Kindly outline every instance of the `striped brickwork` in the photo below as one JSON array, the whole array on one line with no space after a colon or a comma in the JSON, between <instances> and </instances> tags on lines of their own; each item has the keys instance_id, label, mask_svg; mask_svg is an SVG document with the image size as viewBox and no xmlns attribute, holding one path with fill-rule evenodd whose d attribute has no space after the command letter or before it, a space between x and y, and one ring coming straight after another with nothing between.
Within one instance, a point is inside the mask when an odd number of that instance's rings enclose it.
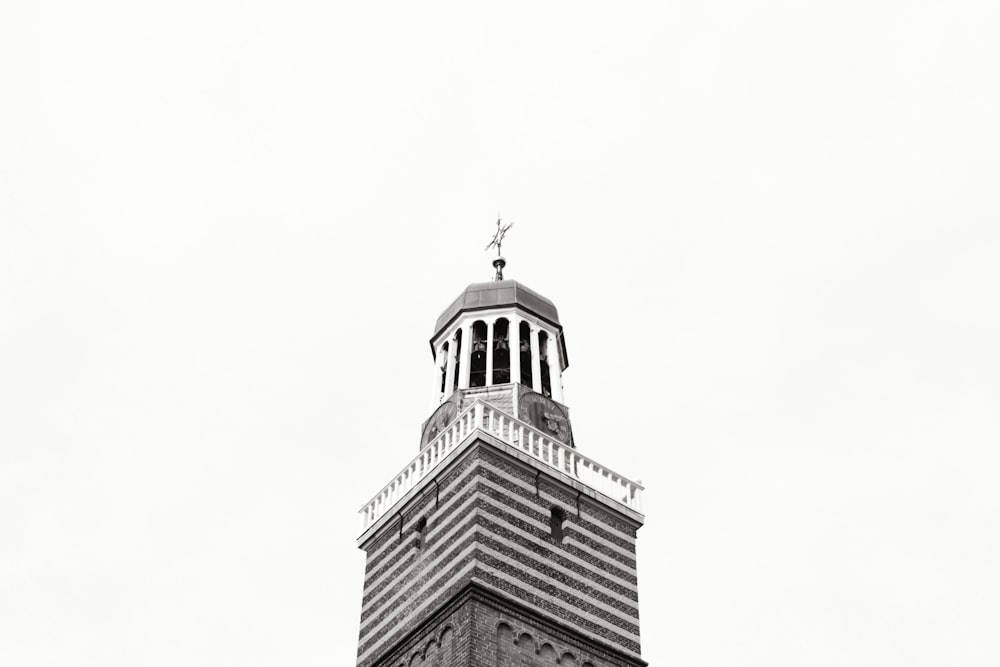
<instances>
[{"instance_id":1,"label":"striped brickwork","mask_svg":"<svg viewBox=\"0 0 1000 667\"><path fill-rule=\"evenodd\" d=\"M508 457L495 449L483 447L481 451L480 475L479 524L482 528L475 581L514 598L583 632L637 656L640 652L635 549L636 526L565 484L543 474L536 476L538 469ZM565 516L563 540L557 541L550 535L550 511L553 506L562 509Z\"/></svg>"},{"instance_id":2,"label":"striped brickwork","mask_svg":"<svg viewBox=\"0 0 1000 667\"><path fill-rule=\"evenodd\" d=\"M413 646L431 647L434 630L426 625L438 617L444 605L465 590L478 589L520 605L602 647L631 658L622 664L641 664L639 637L635 547L637 522L607 503L595 501L566 481L548 475L543 465L517 459L513 449L494 440L481 439L435 475L434 479L361 544L367 555L358 656L358 666L391 665ZM496 654L497 627L463 634L460 624L453 622L452 646L468 646L463 664L498 664L473 660L472 654L489 633ZM550 508L561 508L565 516L562 541L553 538L550 529ZM444 648L440 638L432 646Z\"/></svg>"},{"instance_id":3,"label":"striped brickwork","mask_svg":"<svg viewBox=\"0 0 1000 667\"><path fill-rule=\"evenodd\" d=\"M403 508L399 516L390 521L362 546L368 553L362 607L358 659L358 666L369 666L388 648L392 646L434 612L441 602L453 595L472 579L478 527L475 522L475 508L477 497L478 459L473 455L476 449L470 449L463 457L439 473L432 484ZM416 529L422 518L427 520L422 535Z\"/></svg>"}]
</instances>

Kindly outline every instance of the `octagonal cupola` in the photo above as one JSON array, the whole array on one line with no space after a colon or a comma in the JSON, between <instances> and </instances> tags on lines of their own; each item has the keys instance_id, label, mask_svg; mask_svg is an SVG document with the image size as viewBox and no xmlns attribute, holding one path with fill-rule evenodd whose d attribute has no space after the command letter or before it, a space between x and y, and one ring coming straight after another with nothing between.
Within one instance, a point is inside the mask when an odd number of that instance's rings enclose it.
<instances>
[{"instance_id":1,"label":"octagonal cupola","mask_svg":"<svg viewBox=\"0 0 1000 667\"><path fill-rule=\"evenodd\" d=\"M425 423L423 443L433 436L436 424L443 425L453 415L477 399L481 399L516 417L532 422L548 420L549 431L561 431L563 441L572 444L567 411L564 405L562 375L568 364L565 340L557 310L553 302L532 289L516 281L503 279L498 267L498 280L469 285L438 317L430 344L434 362L432 393L436 413Z\"/></svg>"}]
</instances>

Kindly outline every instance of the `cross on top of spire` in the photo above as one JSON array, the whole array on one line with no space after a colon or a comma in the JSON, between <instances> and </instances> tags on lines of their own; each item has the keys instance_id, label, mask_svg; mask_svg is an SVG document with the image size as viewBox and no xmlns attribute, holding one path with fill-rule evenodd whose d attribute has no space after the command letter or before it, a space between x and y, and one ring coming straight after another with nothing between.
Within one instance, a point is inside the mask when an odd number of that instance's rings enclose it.
<instances>
[{"instance_id":1,"label":"cross on top of spire","mask_svg":"<svg viewBox=\"0 0 1000 667\"><path fill-rule=\"evenodd\" d=\"M497 256L493 261L493 265L496 269L495 281L503 281L503 276L502 271L505 265L505 260L501 255L501 247L506 234L514 224L513 222L503 225L499 215L496 223L497 229L493 238L484 250L486 251L495 246L497 249Z\"/></svg>"}]
</instances>

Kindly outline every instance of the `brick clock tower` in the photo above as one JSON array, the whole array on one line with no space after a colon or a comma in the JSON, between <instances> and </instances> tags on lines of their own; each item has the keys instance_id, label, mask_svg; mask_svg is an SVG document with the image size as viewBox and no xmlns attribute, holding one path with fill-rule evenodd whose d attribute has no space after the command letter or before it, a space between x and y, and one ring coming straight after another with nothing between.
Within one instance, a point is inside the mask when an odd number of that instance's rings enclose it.
<instances>
[{"instance_id":1,"label":"brick clock tower","mask_svg":"<svg viewBox=\"0 0 1000 667\"><path fill-rule=\"evenodd\" d=\"M562 373L569 366L563 330L554 303L518 282L502 279L502 258L494 282L470 285L438 318L430 344L435 362L431 388L434 408L422 428L418 455L361 509L362 533L357 544L367 553L357 667L518 667L552 665L584 667L641 666L635 548L637 530L643 523L640 501L642 487L578 452L562 390Z\"/></svg>"}]
</instances>

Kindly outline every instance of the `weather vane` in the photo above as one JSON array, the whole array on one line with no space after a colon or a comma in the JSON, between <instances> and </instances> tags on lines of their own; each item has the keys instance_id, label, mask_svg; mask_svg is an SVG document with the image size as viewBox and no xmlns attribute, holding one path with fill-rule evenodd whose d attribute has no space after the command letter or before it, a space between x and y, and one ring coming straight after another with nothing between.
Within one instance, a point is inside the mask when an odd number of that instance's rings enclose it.
<instances>
[{"instance_id":1,"label":"weather vane","mask_svg":"<svg viewBox=\"0 0 1000 667\"><path fill-rule=\"evenodd\" d=\"M499 215L496 223L497 230L493 238L483 251L487 251L494 246L497 248L497 256L493 261L493 265L496 269L495 281L503 281L503 276L502 271L505 265L505 260L501 255L501 249L502 243L507 233L513 225L513 222L503 225Z\"/></svg>"}]
</instances>

